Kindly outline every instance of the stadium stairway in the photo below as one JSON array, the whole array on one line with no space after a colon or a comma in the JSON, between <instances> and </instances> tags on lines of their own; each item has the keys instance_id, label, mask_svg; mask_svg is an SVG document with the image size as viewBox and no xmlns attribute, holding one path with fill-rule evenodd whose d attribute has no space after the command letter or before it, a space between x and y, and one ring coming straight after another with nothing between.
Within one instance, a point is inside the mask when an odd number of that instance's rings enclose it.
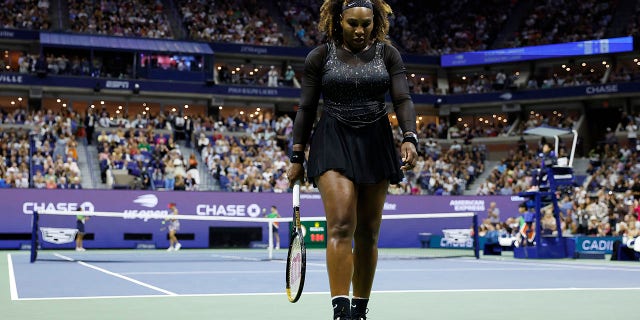
<instances>
[{"instance_id":1,"label":"stadium stairway","mask_svg":"<svg viewBox=\"0 0 640 320\"><path fill-rule=\"evenodd\" d=\"M485 182L486 178L490 175L491 171L494 168L500 163L500 161L496 161L486 160L485 163L485 168L484 172L477 177L472 184L467 187L463 194L466 195L476 195L479 187L481 184Z\"/></svg>"},{"instance_id":2,"label":"stadium stairway","mask_svg":"<svg viewBox=\"0 0 640 320\"><path fill-rule=\"evenodd\" d=\"M500 48L504 48L506 43L509 39L520 27L521 22L525 20L531 11L536 1L530 0L520 1L513 10L509 18L506 22L502 30L497 36L490 48L493 49Z\"/></svg>"},{"instance_id":3,"label":"stadium stairway","mask_svg":"<svg viewBox=\"0 0 640 320\"><path fill-rule=\"evenodd\" d=\"M185 162L188 161L191 154L195 154L195 156L198 162L197 170L198 172L198 177L194 177L199 185L197 190L202 191L208 191L215 190L213 178L209 172L206 165L201 157L200 153L194 148L186 147L184 141L176 141ZM185 163L186 166L189 165Z\"/></svg>"},{"instance_id":4,"label":"stadium stairway","mask_svg":"<svg viewBox=\"0 0 640 320\"><path fill-rule=\"evenodd\" d=\"M77 149L78 157L78 166L80 170L81 182L83 189L94 189L99 187L97 182L100 180L95 178L97 178L96 171L99 175L99 166L97 161L98 157L98 153L96 147L92 145L86 145L83 141L79 141Z\"/></svg>"},{"instance_id":5,"label":"stadium stairway","mask_svg":"<svg viewBox=\"0 0 640 320\"><path fill-rule=\"evenodd\" d=\"M50 18L51 24L51 30L67 31L69 26L68 11L69 13L68 5L67 1L57 0L49 1L50 5L49 12L51 16Z\"/></svg>"}]
</instances>

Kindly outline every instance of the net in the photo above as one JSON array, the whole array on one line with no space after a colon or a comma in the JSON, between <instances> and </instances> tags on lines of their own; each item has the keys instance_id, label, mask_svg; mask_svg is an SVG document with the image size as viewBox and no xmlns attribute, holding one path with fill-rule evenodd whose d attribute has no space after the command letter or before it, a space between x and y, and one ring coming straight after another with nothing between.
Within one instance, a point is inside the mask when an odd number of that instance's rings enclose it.
<instances>
[{"instance_id":1,"label":"net","mask_svg":"<svg viewBox=\"0 0 640 320\"><path fill-rule=\"evenodd\" d=\"M205 249L203 259L210 260L286 260L292 220L290 217L277 218L204 216L184 214L174 215L146 213L142 215L118 212L90 212L82 211L82 215L90 218L86 224L84 242L89 251L76 254L90 255L96 249L157 249L152 251L166 250L169 245L167 225L162 223L168 218L180 220L180 228L176 233L183 249ZM445 258L454 257L479 257L479 245L477 216L472 212L458 213L401 214L383 215L379 240L379 259ZM77 211L42 211L33 213L32 226L31 263L43 258L42 253L55 250L74 248L75 228ZM301 219L304 238L307 248L307 260L324 261L327 242L326 217L302 217ZM141 259L140 255L132 255L131 260ZM274 228L276 223L280 225L279 229ZM181 251L180 256L187 256Z\"/></svg>"}]
</instances>

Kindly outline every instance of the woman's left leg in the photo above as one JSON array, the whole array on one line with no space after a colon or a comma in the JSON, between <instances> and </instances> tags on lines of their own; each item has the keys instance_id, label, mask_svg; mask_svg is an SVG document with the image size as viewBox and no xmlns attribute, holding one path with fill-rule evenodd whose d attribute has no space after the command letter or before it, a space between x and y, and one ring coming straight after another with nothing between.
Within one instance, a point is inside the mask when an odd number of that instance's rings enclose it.
<instances>
[{"instance_id":1,"label":"woman's left leg","mask_svg":"<svg viewBox=\"0 0 640 320\"><path fill-rule=\"evenodd\" d=\"M378 259L378 241L383 209L389 184L387 180L377 184L358 186L357 221L354 237L353 259L354 263L354 271L352 279L353 288L352 315L353 319L365 319L367 307L368 299L370 295Z\"/></svg>"}]
</instances>

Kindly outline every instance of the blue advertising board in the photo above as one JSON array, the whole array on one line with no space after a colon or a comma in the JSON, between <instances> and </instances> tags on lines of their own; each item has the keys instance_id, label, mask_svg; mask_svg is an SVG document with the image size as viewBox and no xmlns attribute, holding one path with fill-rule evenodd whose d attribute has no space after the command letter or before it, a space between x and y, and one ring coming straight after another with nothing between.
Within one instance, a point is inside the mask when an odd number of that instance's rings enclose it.
<instances>
[{"instance_id":1,"label":"blue advertising board","mask_svg":"<svg viewBox=\"0 0 640 320\"><path fill-rule=\"evenodd\" d=\"M579 236L575 238L576 242L576 252L599 253L611 254L613 250L613 243L617 240L621 240L621 237L595 237Z\"/></svg>"},{"instance_id":2,"label":"blue advertising board","mask_svg":"<svg viewBox=\"0 0 640 320\"><path fill-rule=\"evenodd\" d=\"M502 49L441 55L441 67L456 67L513 62L543 59L593 55L626 52L633 51L633 36L624 37L565 43Z\"/></svg>"},{"instance_id":3,"label":"blue advertising board","mask_svg":"<svg viewBox=\"0 0 640 320\"><path fill-rule=\"evenodd\" d=\"M275 205L283 217L290 217L291 198L291 194L260 193L188 192L116 190L68 190L0 189L0 205L3 209L3 222L0 227L0 249L15 249L23 246L31 240L26 237L15 239L18 235L31 234L31 220L34 211L51 210L76 211L79 207L88 212L119 212L127 214L127 218L92 217L87 223L86 232L96 236L85 243L88 248L135 248L135 241L127 240L124 234L135 233L149 234L157 247L168 247L166 232L161 230L160 220L148 219L149 214L158 215L168 214L167 204L175 202L181 215L234 217L242 219L261 216L262 209ZM383 215L471 212L477 213L480 220L487 217L486 211L490 202L496 202L506 218L510 213L517 214L517 206L522 201L519 197L499 196L486 197L476 196L402 196L388 195L384 207ZM380 247L421 247L419 234L425 232L442 235L444 229L471 228L472 218L438 218L410 220L384 220L379 240ZM190 248L208 248L211 223L204 220L185 220L181 225L181 232L193 233L193 239L185 241L183 245ZM303 217L324 217L324 210L319 194L301 194L301 206L304 210ZM40 226L48 227L73 228L75 224L75 217L42 215L40 219ZM288 244L287 228L280 228L283 248ZM249 222L223 222L224 226L247 226ZM267 225L263 223L263 241L267 241Z\"/></svg>"}]
</instances>

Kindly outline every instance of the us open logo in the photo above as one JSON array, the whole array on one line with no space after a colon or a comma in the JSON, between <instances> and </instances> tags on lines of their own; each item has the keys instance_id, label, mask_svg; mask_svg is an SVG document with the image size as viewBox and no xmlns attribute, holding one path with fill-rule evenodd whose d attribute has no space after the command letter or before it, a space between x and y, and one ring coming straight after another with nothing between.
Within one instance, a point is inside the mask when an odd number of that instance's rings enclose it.
<instances>
[{"instance_id":1,"label":"us open logo","mask_svg":"<svg viewBox=\"0 0 640 320\"><path fill-rule=\"evenodd\" d=\"M155 195L151 194L147 194L147 195L138 196L133 202L138 204L144 207L151 208L155 207L158 203L158 199Z\"/></svg>"}]
</instances>

